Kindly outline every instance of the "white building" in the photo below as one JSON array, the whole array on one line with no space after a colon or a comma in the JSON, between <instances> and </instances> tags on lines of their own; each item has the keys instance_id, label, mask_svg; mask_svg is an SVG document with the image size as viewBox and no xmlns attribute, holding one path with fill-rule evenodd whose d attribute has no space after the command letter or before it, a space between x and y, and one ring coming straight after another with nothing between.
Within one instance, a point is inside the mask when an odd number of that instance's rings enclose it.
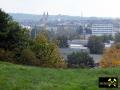
<instances>
[{"instance_id":1,"label":"white building","mask_svg":"<svg viewBox=\"0 0 120 90\"><path fill-rule=\"evenodd\" d=\"M31 30L32 29L31 26L20 25L23 27L21 28L27 28L25 29Z\"/></svg>"},{"instance_id":2,"label":"white building","mask_svg":"<svg viewBox=\"0 0 120 90\"><path fill-rule=\"evenodd\" d=\"M24 28L27 29L29 32L30 37L31 35L32 27L30 26L21 25L23 29Z\"/></svg>"},{"instance_id":3,"label":"white building","mask_svg":"<svg viewBox=\"0 0 120 90\"><path fill-rule=\"evenodd\" d=\"M114 34L113 29L113 24L92 24L91 31L92 29L92 35L100 36L103 35L113 35Z\"/></svg>"},{"instance_id":4,"label":"white building","mask_svg":"<svg viewBox=\"0 0 120 90\"><path fill-rule=\"evenodd\" d=\"M56 26L51 26L53 27L48 26L46 29L49 31L54 31L52 32L57 33L57 29L58 30Z\"/></svg>"}]
</instances>

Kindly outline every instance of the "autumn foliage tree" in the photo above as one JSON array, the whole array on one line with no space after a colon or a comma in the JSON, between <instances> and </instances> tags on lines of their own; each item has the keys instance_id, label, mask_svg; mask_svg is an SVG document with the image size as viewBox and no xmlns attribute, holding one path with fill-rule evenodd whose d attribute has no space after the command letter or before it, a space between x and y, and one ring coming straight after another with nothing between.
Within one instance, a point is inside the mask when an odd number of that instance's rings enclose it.
<instances>
[{"instance_id":1,"label":"autumn foliage tree","mask_svg":"<svg viewBox=\"0 0 120 90\"><path fill-rule=\"evenodd\" d=\"M39 34L35 40L34 41L33 45L31 47L32 51L35 53L36 59L34 63L36 63L34 64L38 66L49 67L64 67L65 63L65 62L60 55L58 48L56 44L48 41L47 37L42 33L39 33Z\"/></svg>"},{"instance_id":2,"label":"autumn foliage tree","mask_svg":"<svg viewBox=\"0 0 120 90\"><path fill-rule=\"evenodd\" d=\"M113 45L111 48L106 50L100 63L101 67L113 67L120 66L120 43L116 43L118 44Z\"/></svg>"}]
</instances>

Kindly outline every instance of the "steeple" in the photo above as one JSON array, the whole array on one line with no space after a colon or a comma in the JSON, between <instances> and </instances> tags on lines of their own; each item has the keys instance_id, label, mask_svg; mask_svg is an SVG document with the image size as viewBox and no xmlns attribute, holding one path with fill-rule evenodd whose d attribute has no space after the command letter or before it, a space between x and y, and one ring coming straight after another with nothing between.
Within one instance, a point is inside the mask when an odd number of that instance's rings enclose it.
<instances>
[{"instance_id":1,"label":"steeple","mask_svg":"<svg viewBox=\"0 0 120 90\"><path fill-rule=\"evenodd\" d=\"M47 18L49 14L48 13L47 11Z\"/></svg>"},{"instance_id":2,"label":"steeple","mask_svg":"<svg viewBox=\"0 0 120 90\"><path fill-rule=\"evenodd\" d=\"M83 18L83 12L81 10L81 18Z\"/></svg>"},{"instance_id":3,"label":"steeple","mask_svg":"<svg viewBox=\"0 0 120 90\"><path fill-rule=\"evenodd\" d=\"M41 25L46 26L48 21L48 12L44 12L40 21Z\"/></svg>"}]
</instances>

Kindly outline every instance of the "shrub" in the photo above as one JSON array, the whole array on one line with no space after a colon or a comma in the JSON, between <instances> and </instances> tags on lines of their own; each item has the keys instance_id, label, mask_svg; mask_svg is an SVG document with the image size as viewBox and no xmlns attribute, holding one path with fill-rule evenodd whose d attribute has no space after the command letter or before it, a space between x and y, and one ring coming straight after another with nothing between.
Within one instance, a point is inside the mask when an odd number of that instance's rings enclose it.
<instances>
[{"instance_id":1,"label":"shrub","mask_svg":"<svg viewBox=\"0 0 120 90\"><path fill-rule=\"evenodd\" d=\"M5 50L0 48L0 59L3 60L4 60L5 56Z\"/></svg>"},{"instance_id":2,"label":"shrub","mask_svg":"<svg viewBox=\"0 0 120 90\"><path fill-rule=\"evenodd\" d=\"M100 38L101 37L95 36L91 36L88 41L88 44L87 45L90 50L90 53L95 54L102 54L104 50L104 44Z\"/></svg>"},{"instance_id":3,"label":"shrub","mask_svg":"<svg viewBox=\"0 0 120 90\"><path fill-rule=\"evenodd\" d=\"M21 54L20 58L21 57L19 61L17 62L20 63L30 65L35 65L36 63L36 57L33 51L29 49L26 49L22 50Z\"/></svg>"},{"instance_id":4,"label":"shrub","mask_svg":"<svg viewBox=\"0 0 120 90\"><path fill-rule=\"evenodd\" d=\"M88 67L94 67L94 62L92 57L90 57L88 53L84 52L77 52L75 53L74 51L73 53L67 56L68 60L68 67L79 67L83 68Z\"/></svg>"},{"instance_id":5,"label":"shrub","mask_svg":"<svg viewBox=\"0 0 120 90\"><path fill-rule=\"evenodd\" d=\"M5 61L14 62L15 58L14 59L15 55L14 52L7 50L3 50L5 49L0 48L0 60Z\"/></svg>"},{"instance_id":6,"label":"shrub","mask_svg":"<svg viewBox=\"0 0 120 90\"><path fill-rule=\"evenodd\" d=\"M64 62L61 57L58 51L58 49L56 45L52 43L44 43L40 44L35 44L32 48L33 52L34 52L37 59L36 64L37 66L50 67L63 67L61 66L65 63Z\"/></svg>"},{"instance_id":7,"label":"shrub","mask_svg":"<svg viewBox=\"0 0 120 90\"><path fill-rule=\"evenodd\" d=\"M40 33L36 39L35 38L34 43L31 47L32 51L34 52L37 59L37 64L36 62L37 66L48 67L59 67L63 65L64 61L63 62L59 52L58 48L56 44L48 41L48 40L45 36L45 35Z\"/></svg>"}]
</instances>

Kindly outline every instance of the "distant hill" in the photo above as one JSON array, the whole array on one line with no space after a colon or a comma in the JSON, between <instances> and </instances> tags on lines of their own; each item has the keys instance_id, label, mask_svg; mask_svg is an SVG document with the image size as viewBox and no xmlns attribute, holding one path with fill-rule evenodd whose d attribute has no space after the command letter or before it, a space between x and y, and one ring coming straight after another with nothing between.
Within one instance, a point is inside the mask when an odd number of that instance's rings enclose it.
<instances>
[{"instance_id":1,"label":"distant hill","mask_svg":"<svg viewBox=\"0 0 120 90\"><path fill-rule=\"evenodd\" d=\"M105 18L99 17L84 17L76 16L62 15L49 15L49 20L55 20L61 18L59 19L68 20L76 20L80 19L78 20L85 19L83 20L89 19L90 20L94 20L107 19L108 20L113 18L109 18L103 17ZM30 14L16 13L8 13L16 20L37 20L41 19L43 15L38 15Z\"/></svg>"},{"instance_id":2,"label":"distant hill","mask_svg":"<svg viewBox=\"0 0 120 90\"><path fill-rule=\"evenodd\" d=\"M37 15L27 14L15 13L9 13L11 17L12 16L14 20L20 21L29 20L37 21L41 19L42 15Z\"/></svg>"},{"instance_id":3,"label":"distant hill","mask_svg":"<svg viewBox=\"0 0 120 90\"><path fill-rule=\"evenodd\" d=\"M49 21L53 21L58 19L65 20L83 20L81 19L88 20L86 19L93 20L98 20L103 18L91 17L83 17L81 18L80 16L76 16L62 15L49 15L48 19ZM9 13L13 18L14 19L18 21L22 21L27 20L37 21L41 19L43 15L37 15L29 14L15 13Z\"/></svg>"},{"instance_id":4,"label":"distant hill","mask_svg":"<svg viewBox=\"0 0 120 90\"><path fill-rule=\"evenodd\" d=\"M55 25L56 23L56 21L60 20L62 21L58 23L61 23L65 21L66 23L70 21L70 23L72 23L77 22L75 23L89 24L96 23L94 24L99 23L109 24L107 23L111 24L109 23L116 25L114 26L118 27L118 22L119 24L120 20L115 21L117 20L110 18L103 17L105 18L101 17L84 17L76 16L62 15L48 15L48 20L49 24L51 24ZM43 18L43 15L36 15L30 14L16 13L9 13L13 18L14 20L24 25L28 25L33 26L39 24L41 19Z\"/></svg>"},{"instance_id":5,"label":"distant hill","mask_svg":"<svg viewBox=\"0 0 120 90\"><path fill-rule=\"evenodd\" d=\"M9 12L10 16L12 16L13 19L18 22L25 25L33 25L38 24L43 17L43 15L37 15L29 14L15 13L10 13ZM59 19L63 21L69 21L78 20L82 17L76 16L75 18L75 16L61 15L49 15L48 18L48 22L52 23L53 21L54 23Z\"/></svg>"}]
</instances>

